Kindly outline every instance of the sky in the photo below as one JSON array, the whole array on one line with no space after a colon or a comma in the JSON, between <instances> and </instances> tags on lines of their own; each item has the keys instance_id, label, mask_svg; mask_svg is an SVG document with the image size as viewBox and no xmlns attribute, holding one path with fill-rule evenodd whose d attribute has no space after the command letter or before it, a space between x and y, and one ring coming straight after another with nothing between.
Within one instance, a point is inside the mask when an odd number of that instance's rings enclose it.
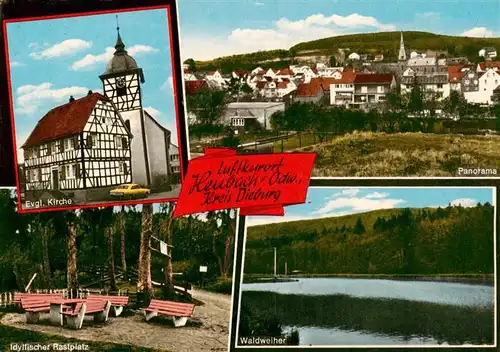
<instances>
[{"instance_id":1,"label":"sky","mask_svg":"<svg viewBox=\"0 0 500 352\"><path fill-rule=\"evenodd\" d=\"M23 161L19 148L25 141L39 120L52 108L67 103L71 94L76 98L85 96L89 90L102 93L102 83L98 76L105 71L107 63L112 57L117 36L116 14L100 15L10 23L7 26L7 32L14 113L19 162ZM166 9L124 12L118 14L120 33L129 55L135 58L139 66L144 70L145 82L142 86L143 98L143 107L164 126L172 132L172 142L177 145L177 131L172 84L172 73L169 32Z\"/></svg>"},{"instance_id":2,"label":"sky","mask_svg":"<svg viewBox=\"0 0 500 352\"><path fill-rule=\"evenodd\" d=\"M307 201L303 204L285 207L285 217L273 217L259 216L247 217L246 224L250 226L281 222L314 219L360 213L381 209L404 208L445 207L449 205L460 205L466 207L474 206L479 202L483 204L487 202L495 206L494 193L493 188L469 187L464 188L450 187L413 187L401 188L379 187L343 188L331 187L310 187L308 190Z\"/></svg>"},{"instance_id":3,"label":"sky","mask_svg":"<svg viewBox=\"0 0 500 352\"><path fill-rule=\"evenodd\" d=\"M429 0L332 0L328 1L308 0L182 0L178 3L181 37L181 46L183 59L192 58L204 60L227 55L273 49L287 49L299 42L346 34L401 30L417 30L449 35L464 35L474 37L500 37L500 3L496 0Z\"/></svg>"}]
</instances>

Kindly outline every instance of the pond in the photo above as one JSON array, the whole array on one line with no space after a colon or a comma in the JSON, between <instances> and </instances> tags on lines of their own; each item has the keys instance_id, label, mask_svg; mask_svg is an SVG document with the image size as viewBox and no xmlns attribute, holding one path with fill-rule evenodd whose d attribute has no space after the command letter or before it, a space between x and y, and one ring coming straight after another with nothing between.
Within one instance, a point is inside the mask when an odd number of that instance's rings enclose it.
<instances>
[{"instance_id":1,"label":"pond","mask_svg":"<svg viewBox=\"0 0 500 352\"><path fill-rule=\"evenodd\" d=\"M377 279L327 278L302 278L295 282L242 284L242 312L250 311L275 317L281 324L285 332L295 329L299 332L299 344L316 346L391 345L489 345L494 343L494 287L489 285L480 285L451 282Z\"/></svg>"}]
</instances>

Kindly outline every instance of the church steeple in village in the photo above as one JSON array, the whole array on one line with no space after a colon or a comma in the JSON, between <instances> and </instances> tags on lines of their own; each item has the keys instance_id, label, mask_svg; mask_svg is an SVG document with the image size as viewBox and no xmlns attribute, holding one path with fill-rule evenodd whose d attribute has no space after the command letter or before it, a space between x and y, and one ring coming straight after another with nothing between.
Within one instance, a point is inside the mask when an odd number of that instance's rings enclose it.
<instances>
[{"instance_id":1,"label":"church steeple in village","mask_svg":"<svg viewBox=\"0 0 500 352\"><path fill-rule=\"evenodd\" d=\"M401 61L406 61L406 53L403 36L403 32L401 30L400 45L398 57L398 60Z\"/></svg>"}]
</instances>

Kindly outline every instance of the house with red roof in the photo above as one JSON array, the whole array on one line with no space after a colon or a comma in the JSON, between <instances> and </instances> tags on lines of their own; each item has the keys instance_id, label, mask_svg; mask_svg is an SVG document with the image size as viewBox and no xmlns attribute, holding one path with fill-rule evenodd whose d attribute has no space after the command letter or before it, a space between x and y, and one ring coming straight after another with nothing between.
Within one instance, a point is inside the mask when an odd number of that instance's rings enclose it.
<instances>
[{"instance_id":1,"label":"house with red roof","mask_svg":"<svg viewBox=\"0 0 500 352\"><path fill-rule=\"evenodd\" d=\"M23 145L26 198L30 198L29 192L41 190L56 190L86 201L95 195L107 196L110 190L123 183L136 183L149 187L153 191L169 191L172 173L170 164L171 132L160 124L142 105L141 84L145 83L144 73L132 56L128 55L119 33L114 54L100 78L102 82L104 94L89 92L87 96L75 100L72 96L68 103L53 108L40 119Z\"/></svg>"},{"instance_id":2,"label":"house with red roof","mask_svg":"<svg viewBox=\"0 0 500 352\"><path fill-rule=\"evenodd\" d=\"M185 81L185 88L186 94L190 95L194 95L200 92L204 92L209 90L209 88L208 83L204 80L194 80L190 81Z\"/></svg>"},{"instance_id":3,"label":"house with red roof","mask_svg":"<svg viewBox=\"0 0 500 352\"><path fill-rule=\"evenodd\" d=\"M87 96L76 100L71 99L69 103L57 107L49 111L37 124L22 147L24 154L24 167L27 191L48 189L57 190L74 190L116 185L132 182L131 163L131 145L132 133L110 99L98 93L89 92ZM113 148L105 148L106 144L113 145Z\"/></svg>"},{"instance_id":4,"label":"house with red roof","mask_svg":"<svg viewBox=\"0 0 500 352\"><path fill-rule=\"evenodd\" d=\"M330 104L335 105L349 107L354 101L354 81L356 74L354 71L344 71L339 78L334 78L329 80L328 82L330 86L329 90L330 96Z\"/></svg>"},{"instance_id":5,"label":"house with red roof","mask_svg":"<svg viewBox=\"0 0 500 352\"><path fill-rule=\"evenodd\" d=\"M484 105L491 105L495 103L492 98L493 95L496 88L500 87L500 71L494 69L496 67L488 67L485 72L475 72L475 70L471 70L467 72L462 79L462 85L465 99L470 103Z\"/></svg>"},{"instance_id":6,"label":"house with red roof","mask_svg":"<svg viewBox=\"0 0 500 352\"><path fill-rule=\"evenodd\" d=\"M321 101L325 95L323 88L319 80L312 80L308 83L301 83L299 84L295 93L295 101L305 103L317 103Z\"/></svg>"},{"instance_id":7,"label":"house with red roof","mask_svg":"<svg viewBox=\"0 0 500 352\"><path fill-rule=\"evenodd\" d=\"M248 75L249 77L249 72L245 70L236 70L232 72L232 78L239 79L246 79Z\"/></svg>"},{"instance_id":8,"label":"house with red roof","mask_svg":"<svg viewBox=\"0 0 500 352\"><path fill-rule=\"evenodd\" d=\"M391 74L361 73L357 73L353 81L354 87L354 94L353 105L361 107L367 107L368 105L375 104L386 101L386 96L392 89L396 87L395 75Z\"/></svg>"},{"instance_id":9,"label":"house with red roof","mask_svg":"<svg viewBox=\"0 0 500 352\"><path fill-rule=\"evenodd\" d=\"M491 68L495 71L500 71L500 62L498 61L485 61L487 62L482 62L478 64L477 68L477 72L487 72L485 71Z\"/></svg>"}]
</instances>

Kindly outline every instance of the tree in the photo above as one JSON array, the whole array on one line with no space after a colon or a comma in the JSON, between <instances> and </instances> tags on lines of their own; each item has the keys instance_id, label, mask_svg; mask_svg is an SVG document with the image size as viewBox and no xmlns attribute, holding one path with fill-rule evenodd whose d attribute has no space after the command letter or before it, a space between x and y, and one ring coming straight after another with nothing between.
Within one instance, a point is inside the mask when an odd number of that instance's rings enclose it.
<instances>
[{"instance_id":1,"label":"tree","mask_svg":"<svg viewBox=\"0 0 500 352\"><path fill-rule=\"evenodd\" d=\"M387 98L387 107L391 110L398 110L402 108L402 103L400 87L398 85L398 87L392 90L388 93Z\"/></svg>"},{"instance_id":2,"label":"tree","mask_svg":"<svg viewBox=\"0 0 500 352\"><path fill-rule=\"evenodd\" d=\"M72 297L76 297L76 295L78 288L78 282L77 259L77 222L76 215L72 212L67 212L67 229L68 233L67 240L67 287Z\"/></svg>"},{"instance_id":3,"label":"tree","mask_svg":"<svg viewBox=\"0 0 500 352\"><path fill-rule=\"evenodd\" d=\"M173 244L173 224L174 220L172 216L175 208L175 203L166 203L161 205L161 209L162 217L159 224L159 230L162 237L165 238L168 248L172 248ZM172 299L175 295L173 275L172 258L166 254L164 257L164 269L163 267L165 284L163 287L164 289L164 294L166 299Z\"/></svg>"},{"instance_id":4,"label":"tree","mask_svg":"<svg viewBox=\"0 0 500 352\"><path fill-rule=\"evenodd\" d=\"M108 245L108 274L110 281L110 287L111 291L117 291L117 288L115 272L114 251L114 232L112 227L108 226L104 231L105 233Z\"/></svg>"},{"instance_id":5,"label":"tree","mask_svg":"<svg viewBox=\"0 0 500 352\"><path fill-rule=\"evenodd\" d=\"M152 291L151 266L151 261L150 240L152 235L153 225L153 208L152 204L143 204L142 209L141 231L140 242L139 263L138 274L137 289L143 296L144 302L148 302Z\"/></svg>"},{"instance_id":6,"label":"tree","mask_svg":"<svg viewBox=\"0 0 500 352\"><path fill-rule=\"evenodd\" d=\"M331 55L333 56L330 56L329 61L330 67L335 67L337 66L337 62L335 56Z\"/></svg>"},{"instance_id":7,"label":"tree","mask_svg":"<svg viewBox=\"0 0 500 352\"><path fill-rule=\"evenodd\" d=\"M452 90L447 98L443 102L443 110L453 116L462 117L464 116L467 108L467 102L464 96L460 91Z\"/></svg>"},{"instance_id":8,"label":"tree","mask_svg":"<svg viewBox=\"0 0 500 352\"><path fill-rule=\"evenodd\" d=\"M187 96L187 104L188 110L196 116L196 124L212 125L218 122L222 116L228 103L229 103L227 91L211 89L210 90L201 92Z\"/></svg>"},{"instance_id":9,"label":"tree","mask_svg":"<svg viewBox=\"0 0 500 352\"><path fill-rule=\"evenodd\" d=\"M421 89L419 85L414 85L410 93L409 101L408 104L408 110L414 113L420 113L423 109L423 97Z\"/></svg>"},{"instance_id":10,"label":"tree","mask_svg":"<svg viewBox=\"0 0 500 352\"><path fill-rule=\"evenodd\" d=\"M185 64L189 65L189 69L191 72L195 72L197 71L197 67L195 59L189 58L185 60L184 63Z\"/></svg>"},{"instance_id":11,"label":"tree","mask_svg":"<svg viewBox=\"0 0 500 352\"><path fill-rule=\"evenodd\" d=\"M337 114L335 114L335 110L330 110L321 105L312 105L310 114L311 116L310 127L315 133L318 137L321 143L323 142L328 133L334 131L336 127L337 123Z\"/></svg>"},{"instance_id":12,"label":"tree","mask_svg":"<svg viewBox=\"0 0 500 352\"><path fill-rule=\"evenodd\" d=\"M236 211L230 209L218 211L208 213L207 218L211 228L212 234L212 250L217 259L219 267L220 275L223 278L227 278L231 261L233 251L233 247L236 231ZM222 252L220 249L222 247Z\"/></svg>"},{"instance_id":13,"label":"tree","mask_svg":"<svg viewBox=\"0 0 500 352\"><path fill-rule=\"evenodd\" d=\"M495 117L495 120L496 124L495 124L497 132L498 131L500 131L500 105L496 105L492 107L492 111Z\"/></svg>"},{"instance_id":14,"label":"tree","mask_svg":"<svg viewBox=\"0 0 500 352\"><path fill-rule=\"evenodd\" d=\"M366 232L361 218L358 218L353 230L353 233L356 234L362 234Z\"/></svg>"},{"instance_id":15,"label":"tree","mask_svg":"<svg viewBox=\"0 0 500 352\"><path fill-rule=\"evenodd\" d=\"M123 278L126 282L128 279L127 265L126 256L125 235L125 206L122 205L121 210L119 214L119 221L120 243L120 250L121 258L122 272Z\"/></svg>"}]
</instances>

